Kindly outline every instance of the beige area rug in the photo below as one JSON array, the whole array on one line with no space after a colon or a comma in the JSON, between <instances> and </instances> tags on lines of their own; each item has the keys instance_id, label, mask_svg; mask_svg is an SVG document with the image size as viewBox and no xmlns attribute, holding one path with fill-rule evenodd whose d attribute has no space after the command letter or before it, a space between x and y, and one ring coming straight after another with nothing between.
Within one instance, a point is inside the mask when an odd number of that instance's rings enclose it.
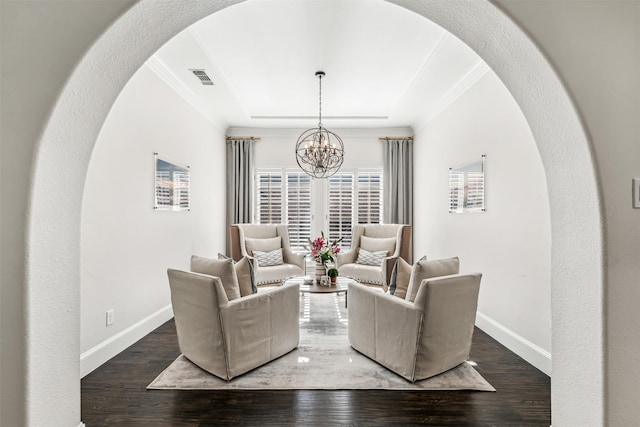
<instances>
[{"instance_id":1,"label":"beige area rug","mask_svg":"<svg viewBox=\"0 0 640 427\"><path fill-rule=\"evenodd\" d=\"M297 349L265 365L229 381L222 380L201 369L181 355L149 385L148 389L216 390L223 389L249 389L256 390L293 389L322 389L326 390L349 389L424 390L463 390L496 391L485 379L467 363L439 375L413 384L351 348L347 336L347 312L344 306L344 297L333 294L302 294L301 298L300 343Z\"/></svg>"}]
</instances>

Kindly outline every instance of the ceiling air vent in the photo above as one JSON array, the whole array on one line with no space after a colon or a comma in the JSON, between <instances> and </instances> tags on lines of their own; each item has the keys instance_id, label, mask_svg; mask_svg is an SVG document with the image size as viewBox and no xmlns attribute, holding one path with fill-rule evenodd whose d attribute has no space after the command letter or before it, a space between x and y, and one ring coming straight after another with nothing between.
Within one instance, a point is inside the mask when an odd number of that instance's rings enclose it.
<instances>
[{"instance_id":1,"label":"ceiling air vent","mask_svg":"<svg viewBox=\"0 0 640 427\"><path fill-rule=\"evenodd\" d=\"M205 70L199 69L191 69L191 70L196 77L201 81L202 85L211 86L215 85L214 84L210 77L206 74Z\"/></svg>"}]
</instances>

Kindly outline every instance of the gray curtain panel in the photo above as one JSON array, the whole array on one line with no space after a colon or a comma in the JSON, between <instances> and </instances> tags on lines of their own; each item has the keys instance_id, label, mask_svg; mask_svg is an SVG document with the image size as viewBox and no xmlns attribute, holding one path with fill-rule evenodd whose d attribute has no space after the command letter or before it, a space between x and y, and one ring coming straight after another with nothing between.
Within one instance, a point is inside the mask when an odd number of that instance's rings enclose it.
<instances>
[{"instance_id":1,"label":"gray curtain panel","mask_svg":"<svg viewBox=\"0 0 640 427\"><path fill-rule=\"evenodd\" d=\"M384 222L387 224L405 224L412 225L413 199L413 139L393 139L389 138L384 140Z\"/></svg>"},{"instance_id":2,"label":"gray curtain panel","mask_svg":"<svg viewBox=\"0 0 640 427\"><path fill-rule=\"evenodd\" d=\"M239 223L252 223L252 196L253 191L254 147L253 148L254 140L250 139L231 139L226 140L226 151L227 155L226 164L226 172L227 178L226 193L227 247L227 256L230 256L230 246L229 225Z\"/></svg>"}]
</instances>

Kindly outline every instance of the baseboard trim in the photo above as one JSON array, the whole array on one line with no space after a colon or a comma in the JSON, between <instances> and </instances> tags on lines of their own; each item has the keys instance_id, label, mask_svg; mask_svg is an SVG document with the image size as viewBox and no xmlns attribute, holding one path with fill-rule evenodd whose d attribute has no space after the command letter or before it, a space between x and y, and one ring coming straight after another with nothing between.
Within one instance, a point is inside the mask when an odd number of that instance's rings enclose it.
<instances>
[{"instance_id":1,"label":"baseboard trim","mask_svg":"<svg viewBox=\"0 0 640 427\"><path fill-rule=\"evenodd\" d=\"M81 422L80 423L78 426L79 427L86 427L85 423Z\"/></svg>"},{"instance_id":2,"label":"baseboard trim","mask_svg":"<svg viewBox=\"0 0 640 427\"><path fill-rule=\"evenodd\" d=\"M172 305L168 305L115 335L80 355L80 361L81 377L85 376L145 336L173 317Z\"/></svg>"},{"instance_id":3,"label":"baseboard trim","mask_svg":"<svg viewBox=\"0 0 640 427\"><path fill-rule=\"evenodd\" d=\"M529 363L551 377L551 353L522 337L484 314L477 312L476 322L476 326Z\"/></svg>"}]
</instances>

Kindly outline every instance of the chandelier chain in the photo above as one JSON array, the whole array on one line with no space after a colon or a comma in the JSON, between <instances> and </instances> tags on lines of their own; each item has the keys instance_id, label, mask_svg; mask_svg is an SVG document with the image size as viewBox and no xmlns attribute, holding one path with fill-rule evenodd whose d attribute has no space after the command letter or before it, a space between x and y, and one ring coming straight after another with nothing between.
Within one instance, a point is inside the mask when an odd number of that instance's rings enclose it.
<instances>
[{"instance_id":1,"label":"chandelier chain","mask_svg":"<svg viewBox=\"0 0 640 427\"><path fill-rule=\"evenodd\" d=\"M319 77L319 125L318 123L319 128L322 128L322 75L317 76Z\"/></svg>"}]
</instances>

